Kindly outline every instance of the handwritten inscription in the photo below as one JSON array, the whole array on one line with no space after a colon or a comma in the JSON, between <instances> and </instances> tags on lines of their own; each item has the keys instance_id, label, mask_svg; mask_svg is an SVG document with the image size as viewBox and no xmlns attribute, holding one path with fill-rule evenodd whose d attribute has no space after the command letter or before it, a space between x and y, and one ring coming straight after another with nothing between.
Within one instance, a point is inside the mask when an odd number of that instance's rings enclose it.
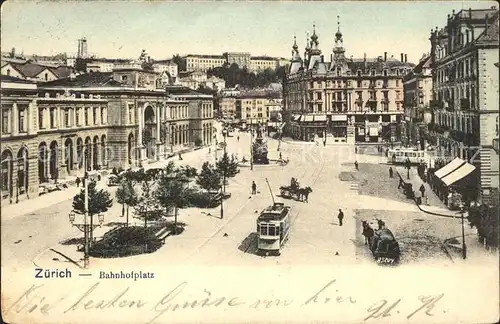
<instances>
[{"instance_id":1,"label":"handwritten inscription","mask_svg":"<svg viewBox=\"0 0 500 324\"><path fill-rule=\"evenodd\" d=\"M402 301L402 299L398 299L392 302L384 299L378 301L369 307L366 311L370 314L363 320L376 319L383 318L392 316L395 312L399 314L397 307ZM406 316L406 319L410 319L417 314L423 312L427 316L433 316L432 312L435 307L437 302L445 295L440 293L439 295L429 296L421 296L417 299L422 303L412 312Z\"/></svg>"},{"instance_id":2,"label":"handwritten inscription","mask_svg":"<svg viewBox=\"0 0 500 324\"><path fill-rule=\"evenodd\" d=\"M127 287L120 291L116 292L112 298L105 299L101 297L105 289L99 281L81 293L71 296L67 294L57 299L50 299L43 295L43 285L33 285L26 291L6 309L6 313L33 313L37 311L44 315L53 315L62 310L62 315L79 311L105 311L113 308L143 311L151 315L145 315L148 324L154 322L168 312L188 311L194 309L219 309L224 310L243 307L252 310L264 310L276 308L320 307L328 304L347 305L364 308L367 314L364 318L365 321L385 318L397 315L410 319L419 315L432 316L444 294L421 296L413 299L407 298L401 298L392 300L382 299L374 303L369 303L362 302L350 295L341 293L335 286L337 281L333 279L319 289L302 298L292 299L281 296L250 298L243 298L239 296L229 296L213 294L210 290L206 289L198 293L199 298L187 298L187 296L197 296L195 291L188 291L189 286L187 281L182 282L156 299L148 300L142 300ZM404 314L401 310L403 303L407 307L414 307L413 311ZM365 308L367 304L371 306Z\"/></svg>"}]
</instances>

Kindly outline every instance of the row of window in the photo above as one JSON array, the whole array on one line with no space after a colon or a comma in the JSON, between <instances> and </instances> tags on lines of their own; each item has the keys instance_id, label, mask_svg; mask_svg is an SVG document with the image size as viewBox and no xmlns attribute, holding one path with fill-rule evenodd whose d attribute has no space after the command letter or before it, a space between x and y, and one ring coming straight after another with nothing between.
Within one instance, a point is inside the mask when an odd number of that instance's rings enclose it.
<instances>
[{"instance_id":1,"label":"row of window","mask_svg":"<svg viewBox=\"0 0 500 324\"><path fill-rule=\"evenodd\" d=\"M346 85L349 89L355 84L357 88L387 88L391 85L395 83L395 87L399 87L402 86L402 81L398 79L394 80L378 80L377 81L371 80L355 80L357 81L347 80L345 84L344 82L339 80L335 81L326 81L326 88L342 88ZM323 88L323 81L309 81L309 89L319 88ZM297 90L299 85L300 84L295 84L290 88Z\"/></svg>"},{"instance_id":2,"label":"row of window","mask_svg":"<svg viewBox=\"0 0 500 324\"><path fill-rule=\"evenodd\" d=\"M472 55L458 60L441 68L437 69L436 73L437 81L440 82L445 82L452 81L458 78L459 79L466 77L475 76L475 59Z\"/></svg>"},{"instance_id":3,"label":"row of window","mask_svg":"<svg viewBox=\"0 0 500 324\"><path fill-rule=\"evenodd\" d=\"M381 103L381 109L377 108L379 107L377 101L371 101L363 103L362 101L356 101L353 109L348 109L347 105L342 103L332 103L330 107L328 107L324 110L323 104L319 103L320 104L314 104L310 103L308 106L308 110L312 112L316 111L320 112L327 111L335 111L339 112L356 111L364 111L366 108L373 112L389 112L389 103L385 102ZM402 109L402 105L400 102L396 102L396 111L400 111Z\"/></svg>"}]
</instances>

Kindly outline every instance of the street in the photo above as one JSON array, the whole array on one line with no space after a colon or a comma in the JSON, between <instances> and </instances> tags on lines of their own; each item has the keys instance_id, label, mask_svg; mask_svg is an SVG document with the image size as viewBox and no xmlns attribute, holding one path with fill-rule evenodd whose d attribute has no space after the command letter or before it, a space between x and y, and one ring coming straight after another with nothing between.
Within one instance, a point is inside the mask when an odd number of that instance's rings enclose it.
<instances>
[{"instance_id":1,"label":"street","mask_svg":"<svg viewBox=\"0 0 500 324\"><path fill-rule=\"evenodd\" d=\"M226 189L233 196L224 202L224 218L220 220L220 207L204 210L193 208L179 210L179 221L187 224L185 231L180 235L167 238L165 245L154 253L124 258L95 260L99 267L140 263L144 265L159 265L163 266L184 264L197 265L317 265L362 263L375 265L361 235L361 221L376 218L383 219L399 241L402 253L402 264L429 263L449 264L454 262L443 248L443 240L461 235L459 219L441 218L423 213L397 189L397 180L388 178L384 157L373 155L356 155L352 147L343 145L317 145L309 143L282 142L280 148L283 158L291 160L287 166L280 166L274 160L278 155L278 141L268 138L270 165L254 165L253 170L248 167L241 167L239 175L230 179ZM2 222L3 259L9 261L9 272L17 268L32 267L34 263L40 266L71 266L61 260L50 248L77 256L76 245L64 245L59 243L68 239L82 237L81 233L68 222L68 214L71 209L71 199L64 201L28 214L15 217ZM273 199L291 206L291 230L289 238L279 257L263 257L256 254L256 218L261 210L272 203ZM286 199L279 197L279 187L290 183L291 176L297 178L301 186L310 186L313 190L307 203ZM226 139L228 153L249 159L250 151L250 133L240 132ZM216 153L220 157L224 152L212 146L210 154L207 148L184 154L182 161L172 158L177 163L188 164L198 168L206 160L214 162ZM95 231L95 237L100 236L118 222L126 221L121 217L121 205L115 203L106 216L105 225ZM337 216L339 208L344 211L344 226L339 226ZM257 194L252 196L250 186L253 180L257 185ZM113 199L117 187L109 187ZM359 162L359 172L354 169L354 160ZM266 182L267 178L271 187L272 197ZM163 161L157 165L164 165L169 161Z\"/></svg>"}]
</instances>

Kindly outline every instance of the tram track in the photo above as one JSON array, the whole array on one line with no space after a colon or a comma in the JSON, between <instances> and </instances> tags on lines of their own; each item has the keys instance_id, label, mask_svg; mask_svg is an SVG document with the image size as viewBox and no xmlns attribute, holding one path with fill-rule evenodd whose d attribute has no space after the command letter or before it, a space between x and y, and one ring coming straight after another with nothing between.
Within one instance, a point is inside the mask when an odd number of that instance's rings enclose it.
<instances>
[{"instance_id":1,"label":"tram track","mask_svg":"<svg viewBox=\"0 0 500 324\"><path fill-rule=\"evenodd\" d=\"M321 175L325 165L325 160L321 158L321 166L313 172L310 178L312 181L309 186L313 186L317 181ZM246 246L244 249L244 253L248 253L252 247L256 248L257 244L258 237L258 233L252 232L256 234L252 239ZM295 212L292 213L293 217L290 217L290 231L293 227L300 213L300 211L294 208ZM298 179L302 182L303 177L307 174L308 170L306 167ZM284 245L286 245L290 237L290 232L285 242ZM302 202L303 205L306 202Z\"/></svg>"}]
</instances>

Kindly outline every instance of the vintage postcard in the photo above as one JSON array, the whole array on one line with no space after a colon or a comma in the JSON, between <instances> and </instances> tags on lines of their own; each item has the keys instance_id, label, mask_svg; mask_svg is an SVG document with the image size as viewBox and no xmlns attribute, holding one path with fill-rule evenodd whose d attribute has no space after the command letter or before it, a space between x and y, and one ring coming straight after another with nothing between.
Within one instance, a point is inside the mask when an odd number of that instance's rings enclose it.
<instances>
[{"instance_id":1,"label":"vintage postcard","mask_svg":"<svg viewBox=\"0 0 500 324\"><path fill-rule=\"evenodd\" d=\"M495 323L499 321L499 199L499 8L495 1L237 1L12 1L1 5L1 321L8 323Z\"/></svg>"}]
</instances>

